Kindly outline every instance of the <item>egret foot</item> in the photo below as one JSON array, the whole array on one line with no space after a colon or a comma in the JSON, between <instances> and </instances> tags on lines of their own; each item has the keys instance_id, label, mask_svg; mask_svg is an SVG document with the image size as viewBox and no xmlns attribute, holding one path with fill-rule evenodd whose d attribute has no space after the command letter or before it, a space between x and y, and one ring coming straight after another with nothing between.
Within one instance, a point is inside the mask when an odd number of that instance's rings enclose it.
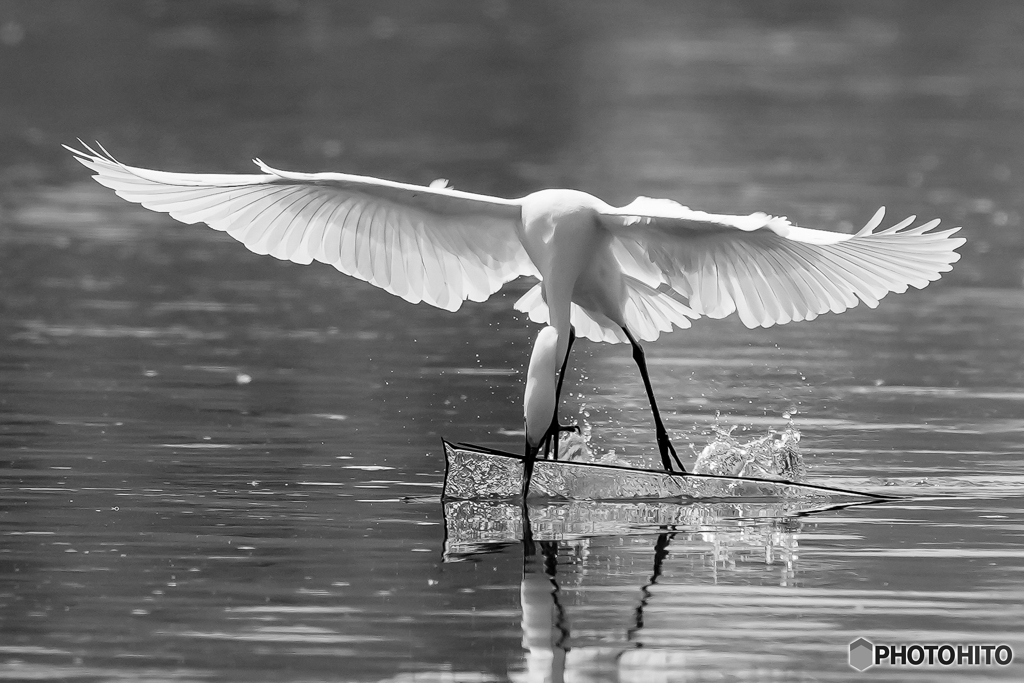
<instances>
[{"instance_id":1,"label":"egret foot","mask_svg":"<svg viewBox=\"0 0 1024 683\"><path fill-rule=\"evenodd\" d=\"M685 473L687 470L682 464L667 434L664 430L658 430L656 435L663 466L667 472L673 472L672 463L673 459L678 468L678 471Z\"/></svg>"},{"instance_id":2,"label":"egret foot","mask_svg":"<svg viewBox=\"0 0 1024 683\"><path fill-rule=\"evenodd\" d=\"M543 448L545 455L550 454L552 460L558 460L558 450L560 438L560 434L564 432L574 432L581 435L581 430L579 425L562 425L557 422L557 417L556 420L549 429L548 433L543 444Z\"/></svg>"}]
</instances>

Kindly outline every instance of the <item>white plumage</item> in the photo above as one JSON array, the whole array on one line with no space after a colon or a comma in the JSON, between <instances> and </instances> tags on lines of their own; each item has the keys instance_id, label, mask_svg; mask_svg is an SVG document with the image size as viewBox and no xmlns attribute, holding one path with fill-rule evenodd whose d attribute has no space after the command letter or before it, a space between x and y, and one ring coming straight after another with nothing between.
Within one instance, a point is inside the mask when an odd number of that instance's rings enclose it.
<instances>
[{"instance_id":1,"label":"white plumage","mask_svg":"<svg viewBox=\"0 0 1024 683\"><path fill-rule=\"evenodd\" d=\"M953 236L958 228L936 231L937 219L912 228L914 216L880 233L882 208L856 236L797 227L784 218L757 213L747 216L716 215L693 210L667 199L640 198L618 209L588 194L572 190L544 190L513 200L457 191L436 180L428 187L340 173L299 173L276 170L257 160L261 175L212 175L162 172L126 166L105 152L85 147L85 151L67 147L104 184L123 198L188 223L203 222L234 237L254 252L305 264L318 260L414 303L422 301L447 310L456 311L464 300L483 301L506 282L526 274L541 280L515 304L535 322L552 324L557 332L556 358L566 358L571 325L578 335L597 341L625 342L631 335L647 341L702 316L720 318L735 312L748 328L812 319L828 311L839 313L862 301L873 308L885 294L923 287L950 269L964 240Z\"/></svg>"},{"instance_id":2,"label":"white plumage","mask_svg":"<svg viewBox=\"0 0 1024 683\"><path fill-rule=\"evenodd\" d=\"M938 219L910 229L914 216L875 234L884 212L881 208L867 226L855 235L805 229L768 215L730 216L697 212L668 199L640 198L620 209L579 192L548 190L514 201L452 190L438 183L425 187L360 176L331 173L308 174L279 171L257 161L263 175L244 175L171 173L125 166L106 154L69 148L100 182L123 198L190 224L203 222L234 237L254 252L304 264L320 261L414 303L422 301L447 310L456 311L464 300L482 301L510 280L522 275L542 276L524 248L523 206L538 195L565 193L587 199L578 209L589 209L625 279L625 322L640 339L651 340L702 315L721 318L735 311L746 326L757 327L811 319L828 311L839 313L862 301L873 308L888 292L903 292L910 286L920 288L949 270L964 239L952 237L958 228L932 232ZM583 305L576 296L572 312L578 335L598 341L626 341L617 323L604 311ZM536 322L549 322L541 282L516 304ZM553 201L570 221L576 213Z\"/></svg>"},{"instance_id":3,"label":"white plumage","mask_svg":"<svg viewBox=\"0 0 1024 683\"><path fill-rule=\"evenodd\" d=\"M71 149L82 163L97 173L95 179L121 197L189 224L203 222L234 237L253 252L299 263L323 262L414 303L422 301L447 310L456 311L464 300L482 301L512 278L533 273L524 249L514 241L514 224L519 210L516 204L438 187L422 187L341 174L305 174L276 171L257 161L264 175L225 175L170 173L124 166L108 155Z\"/></svg>"}]
</instances>

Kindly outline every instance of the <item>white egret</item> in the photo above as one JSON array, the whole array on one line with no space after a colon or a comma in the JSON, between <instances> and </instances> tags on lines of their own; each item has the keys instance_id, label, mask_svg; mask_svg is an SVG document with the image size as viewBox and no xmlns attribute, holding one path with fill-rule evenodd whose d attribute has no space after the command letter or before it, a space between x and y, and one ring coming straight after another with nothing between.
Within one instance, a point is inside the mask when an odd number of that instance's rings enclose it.
<instances>
[{"instance_id":1,"label":"white egret","mask_svg":"<svg viewBox=\"0 0 1024 683\"><path fill-rule=\"evenodd\" d=\"M882 209L855 235L795 227L785 218L758 213L745 216L717 215L690 209L671 200L642 197L618 209L585 192L549 188L512 200L458 191L436 183L428 187L350 174L281 172L255 159L261 173L249 175L172 173L126 166L100 147L98 152L85 145L85 152L66 146L104 184L121 197L189 224L203 222L234 237L254 252L304 264L318 260L412 302L425 302L445 310L456 311L464 300L483 301L509 280L528 274L541 280L514 305L536 322L550 324L556 332L555 356L564 366L574 334L596 341L630 343L651 405L663 466L671 471L674 452L658 410L639 339L647 341L702 316L721 318L735 312L749 328L813 319L826 311L842 312L862 301L872 308L889 292L905 292L909 285L920 289L950 269L964 240L953 236L959 228L934 231L938 219L913 227L914 216L878 233Z\"/></svg>"}]
</instances>

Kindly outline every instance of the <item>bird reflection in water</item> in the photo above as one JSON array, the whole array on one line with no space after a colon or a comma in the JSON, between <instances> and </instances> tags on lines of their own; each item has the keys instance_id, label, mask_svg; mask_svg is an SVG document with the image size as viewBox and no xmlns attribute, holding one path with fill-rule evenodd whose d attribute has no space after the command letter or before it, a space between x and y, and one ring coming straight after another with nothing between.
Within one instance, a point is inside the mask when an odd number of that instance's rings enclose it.
<instances>
[{"instance_id":1,"label":"bird reflection in water","mask_svg":"<svg viewBox=\"0 0 1024 683\"><path fill-rule=\"evenodd\" d=\"M571 501L524 505L491 501L449 501L444 505L446 527L445 560L455 561L521 544L523 551L521 597L524 661L520 670L509 674L512 681L555 683L566 680L647 680L658 672L679 672L693 658L680 650L644 642L649 609L657 605L659 583L670 560L676 566L685 566L689 577L715 584L727 573L753 566L778 568L777 585L792 586L798 567L798 538L802 517L851 505L815 507L790 501L763 503L658 503ZM577 624L578 638L574 638L573 613L575 591L595 588L582 585L624 573L637 576L637 593L632 607L621 614L626 621L618 633L602 624ZM591 598L579 622L592 620L597 601ZM617 593L598 590L591 595L605 596L610 608Z\"/></svg>"},{"instance_id":2,"label":"bird reflection in water","mask_svg":"<svg viewBox=\"0 0 1024 683\"><path fill-rule=\"evenodd\" d=\"M622 674L627 670L642 674L655 669L684 664L682 652L644 648L639 636L644 627L645 609L653 596L652 589L661 577L663 564L668 556L669 543L676 533L661 532L654 545L651 573L639 590L639 597L632 615L632 625L625 630L625 640L613 645L575 647L572 641L568 611L563 603L558 573L559 541L524 542L524 566L521 590L523 645L526 655L523 671L509 675L513 681L527 683L562 683L567 675L589 681L592 676L607 681L610 670Z\"/></svg>"}]
</instances>

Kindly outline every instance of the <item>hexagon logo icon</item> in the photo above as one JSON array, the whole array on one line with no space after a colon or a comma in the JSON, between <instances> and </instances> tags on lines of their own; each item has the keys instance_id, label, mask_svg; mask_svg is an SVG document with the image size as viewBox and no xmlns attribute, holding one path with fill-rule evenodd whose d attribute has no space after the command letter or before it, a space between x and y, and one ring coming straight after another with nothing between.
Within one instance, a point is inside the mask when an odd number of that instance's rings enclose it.
<instances>
[{"instance_id":1,"label":"hexagon logo icon","mask_svg":"<svg viewBox=\"0 0 1024 683\"><path fill-rule=\"evenodd\" d=\"M873 665L873 652L874 648L873 643L862 637L852 641L849 645L849 665L853 668L859 671L864 671Z\"/></svg>"}]
</instances>

